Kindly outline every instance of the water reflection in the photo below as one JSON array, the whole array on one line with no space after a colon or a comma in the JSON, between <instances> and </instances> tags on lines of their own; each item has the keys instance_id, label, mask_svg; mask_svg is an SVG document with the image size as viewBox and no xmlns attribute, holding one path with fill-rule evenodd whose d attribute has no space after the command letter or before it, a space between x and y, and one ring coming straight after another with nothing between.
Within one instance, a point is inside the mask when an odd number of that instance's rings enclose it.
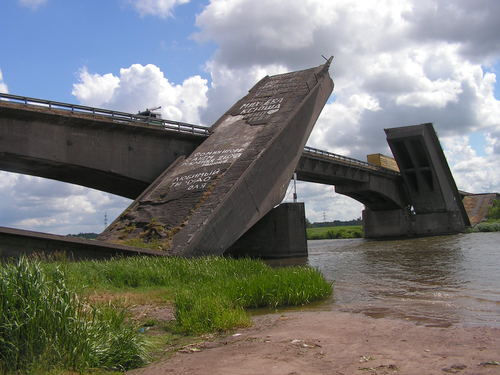
<instances>
[{"instance_id":1,"label":"water reflection","mask_svg":"<svg viewBox=\"0 0 500 375\"><path fill-rule=\"evenodd\" d=\"M408 240L388 241L368 241L363 239L310 241L308 264L317 268L331 281L335 281L335 295L331 302L331 308L354 312L361 312L374 317L382 317L386 316L412 320L422 324L442 326L459 323L468 325L481 324L500 326L500 250L497 250L500 239L500 233L482 233L464 235L433 237Z\"/></svg>"}]
</instances>

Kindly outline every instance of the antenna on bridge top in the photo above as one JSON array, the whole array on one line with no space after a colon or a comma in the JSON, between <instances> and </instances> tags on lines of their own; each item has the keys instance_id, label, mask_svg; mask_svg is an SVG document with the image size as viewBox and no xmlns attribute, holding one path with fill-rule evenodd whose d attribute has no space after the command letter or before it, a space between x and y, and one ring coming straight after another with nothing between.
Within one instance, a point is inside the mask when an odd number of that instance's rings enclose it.
<instances>
[{"instance_id":1,"label":"antenna on bridge top","mask_svg":"<svg viewBox=\"0 0 500 375\"><path fill-rule=\"evenodd\" d=\"M331 58L327 58L323 55L321 55L326 61L329 65L332 61L334 57L333 55L331 56L329 57Z\"/></svg>"},{"instance_id":2,"label":"antenna on bridge top","mask_svg":"<svg viewBox=\"0 0 500 375\"><path fill-rule=\"evenodd\" d=\"M333 55L328 58L327 59L324 55L320 55L326 60L326 63L325 63L323 68L322 71L327 71L329 68L334 57Z\"/></svg>"}]
</instances>

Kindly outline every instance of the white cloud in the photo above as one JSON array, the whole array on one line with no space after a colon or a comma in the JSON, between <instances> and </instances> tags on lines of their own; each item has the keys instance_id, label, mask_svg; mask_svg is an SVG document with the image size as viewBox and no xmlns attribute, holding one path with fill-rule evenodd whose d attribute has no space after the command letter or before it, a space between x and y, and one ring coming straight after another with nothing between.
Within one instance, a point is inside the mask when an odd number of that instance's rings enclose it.
<instances>
[{"instance_id":1,"label":"white cloud","mask_svg":"<svg viewBox=\"0 0 500 375\"><path fill-rule=\"evenodd\" d=\"M134 64L129 67L120 69L119 77L109 73L103 75L97 74L90 74L85 68L80 71L80 81L73 85L72 94L83 104L92 106L105 107L133 113L153 107L161 106L161 112L164 118L174 120L198 123L201 121L199 111L207 106L207 81L199 76L188 77L182 84L178 85L171 83L157 66L150 64L146 65Z\"/></svg>"},{"instance_id":2,"label":"white cloud","mask_svg":"<svg viewBox=\"0 0 500 375\"><path fill-rule=\"evenodd\" d=\"M499 130L495 132L497 133L488 133L486 136L487 147L486 148L486 152L490 154L495 154L500 155L500 130Z\"/></svg>"},{"instance_id":3,"label":"white cloud","mask_svg":"<svg viewBox=\"0 0 500 375\"><path fill-rule=\"evenodd\" d=\"M8 87L6 83L4 82L3 78L3 74L1 68L0 70L0 92L4 93L8 93Z\"/></svg>"},{"instance_id":4,"label":"white cloud","mask_svg":"<svg viewBox=\"0 0 500 375\"><path fill-rule=\"evenodd\" d=\"M175 6L185 4L191 0L130 0L130 2L139 13L142 16L148 15L155 16L162 18L165 18L172 15L172 11Z\"/></svg>"},{"instance_id":5,"label":"white cloud","mask_svg":"<svg viewBox=\"0 0 500 375\"><path fill-rule=\"evenodd\" d=\"M245 95L252 86L264 76L287 72L286 66L282 65L267 65L263 66L255 65L248 68L236 69L231 69L224 65L215 64L213 61L208 61L206 68L210 73L211 79L211 85L207 95L207 102L211 105L206 105L202 108L203 122L207 124L212 124L229 109L236 100Z\"/></svg>"},{"instance_id":6,"label":"white cloud","mask_svg":"<svg viewBox=\"0 0 500 375\"><path fill-rule=\"evenodd\" d=\"M102 75L89 73L86 67L81 69L79 76L80 82L73 85L73 89L72 94L77 97L80 102L90 106L101 106L110 101L112 98L115 91L118 87L120 83L120 79L112 74L110 73Z\"/></svg>"},{"instance_id":7,"label":"white cloud","mask_svg":"<svg viewBox=\"0 0 500 375\"><path fill-rule=\"evenodd\" d=\"M462 190L477 193L498 192L500 185L500 175L498 172L498 155L494 155L489 149L485 156L478 156L476 152L471 146L469 142L469 138L465 136L455 136L442 139L441 142L445 151L445 154L450 165L458 187Z\"/></svg>"},{"instance_id":8,"label":"white cloud","mask_svg":"<svg viewBox=\"0 0 500 375\"><path fill-rule=\"evenodd\" d=\"M500 4L494 0L484 0L473 4L465 0L452 2L438 0L412 1L371 0L326 2L321 0L268 0L264 6L256 6L252 0L212 0L196 19L200 31L193 36L198 40L213 42L219 47L206 66L212 77L212 86L208 94L208 106L202 117L212 121L240 97L258 80L254 71L289 71L321 64L321 55L336 55L330 71L335 82L334 101L326 105L309 140L309 145L361 159L374 152L390 153L385 138L384 128L433 122L441 138L462 137L472 131L486 134L491 155L459 161L451 157L450 163L459 187L473 192L500 191L500 170L494 168L493 151L500 153L500 101L494 97L495 74L485 72L484 67L493 64L500 56L500 46L497 35ZM325 198L320 186L307 189L306 200L309 214L316 220L322 207L328 207L334 198ZM432 21L428 29L427 19ZM344 206L348 213L349 203Z\"/></svg>"},{"instance_id":9,"label":"white cloud","mask_svg":"<svg viewBox=\"0 0 500 375\"><path fill-rule=\"evenodd\" d=\"M361 1L353 2L349 0L332 1L328 2L320 0L270 0L260 6L256 6L255 2L247 0L228 1L224 0L213 0L196 19L197 26L202 30L196 36L198 40L212 40L219 46L215 59L233 67L285 62L289 66L307 66L319 59L322 54L334 54L340 57L348 53L365 53L389 45L405 26L400 13L410 8L408 2L388 0L382 1ZM384 38L378 37L383 32Z\"/></svg>"},{"instance_id":10,"label":"white cloud","mask_svg":"<svg viewBox=\"0 0 500 375\"><path fill-rule=\"evenodd\" d=\"M33 9L31 10L35 10L37 9L41 6L45 4L49 0L18 0L21 5Z\"/></svg>"},{"instance_id":11,"label":"white cloud","mask_svg":"<svg viewBox=\"0 0 500 375\"><path fill-rule=\"evenodd\" d=\"M418 0L412 8L403 15L410 24L410 33L412 38L419 40L436 40L459 45L460 53L473 61L483 63L497 59L500 52L500 41L498 37L500 30L498 19L500 12L500 3L495 0L481 0L477 1L461 0L448 1L444 0Z\"/></svg>"},{"instance_id":12,"label":"white cloud","mask_svg":"<svg viewBox=\"0 0 500 375\"><path fill-rule=\"evenodd\" d=\"M130 200L102 192L56 181L30 176L0 171L0 225L22 229L41 231L59 234L64 234L84 232L102 232L104 225L104 214L107 212L109 223L130 204Z\"/></svg>"}]
</instances>

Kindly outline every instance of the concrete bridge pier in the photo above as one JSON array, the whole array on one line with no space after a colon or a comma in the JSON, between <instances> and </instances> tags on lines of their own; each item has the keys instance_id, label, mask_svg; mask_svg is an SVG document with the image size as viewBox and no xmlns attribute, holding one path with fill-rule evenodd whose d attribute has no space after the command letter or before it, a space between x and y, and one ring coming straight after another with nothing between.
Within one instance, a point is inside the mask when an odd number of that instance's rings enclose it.
<instances>
[{"instance_id":1,"label":"concrete bridge pier","mask_svg":"<svg viewBox=\"0 0 500 375\"><path fill-rule=\"evenodd\" d=\"M410 215L402 209L375 211L366 208L362 213L364 236L366 238L373 238L396 237L407 235L410 224Z\"/></svg>"},{"instance_id":2,"label":"concrete bridge pier","mask_svg":"<svg viewBox=\"0 0 500 375\"><path fill-rule=\"evenodd\" d=\"M235 257L245 257L269 259L299 257L307 257L308 253L304 203L282 203L273 209L259 221L232 245L224 254Z\"/></svg>"},{"instance_id":3,"label":"concrete bridge pier","mask_svg":"<svg viewBox=\"0 0 500 375\"><path fill-rule=\"evenodd\" d=\"M457 211L436 212L432 213L416 214L407 209L400 209L376 211L365 209L362 214L363 218L364 234L365 238L381 238L422 236L446 234L458 233L463 231L462 216L461 212Z\"/></svg>"}]
</instances>

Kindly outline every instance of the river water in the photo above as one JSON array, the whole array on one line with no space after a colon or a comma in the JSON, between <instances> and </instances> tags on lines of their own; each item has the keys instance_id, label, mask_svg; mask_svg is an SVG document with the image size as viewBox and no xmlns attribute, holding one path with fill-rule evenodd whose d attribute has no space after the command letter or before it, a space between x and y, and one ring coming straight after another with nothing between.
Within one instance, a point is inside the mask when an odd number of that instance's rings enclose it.
<instances>
[{"instance_id":1,"label":"river water","mask_svg":"<svg viewBox=\"0 0 500 375\"><path fill-rule=\"evenodd\" d=\"M308 264L320 270L328 280L334 282L334 296L322 308L361 313L374 317L388 317L409 320L428 326L473 325L484 325L500 327L500 232L494 233L477 233L388 241L377 241L360 239L344 240L317 240L308 242L309 250Z\"/></svg>"}]
</instances>

